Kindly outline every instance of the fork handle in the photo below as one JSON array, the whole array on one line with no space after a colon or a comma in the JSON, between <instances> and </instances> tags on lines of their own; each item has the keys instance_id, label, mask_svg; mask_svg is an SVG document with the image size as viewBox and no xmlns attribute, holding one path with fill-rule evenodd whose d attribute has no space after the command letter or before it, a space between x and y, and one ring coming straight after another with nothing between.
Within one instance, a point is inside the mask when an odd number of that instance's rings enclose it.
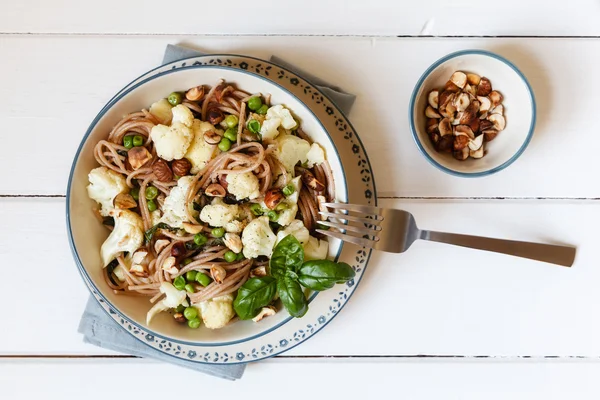
<instances>
[{"instance_id":1,"label":"fork handle","mask_svg":"<svg viewBox=\"0 0 600 400\"><path fill-rule=\"evenodd\" d=\"M536 260L568 267L572 267L577 249L573 247L527 242L498 239L476 236L430 231L421 231L420 239L426 240L470 248L506 254L514 256Z\"/></svg>"}]
</instances>

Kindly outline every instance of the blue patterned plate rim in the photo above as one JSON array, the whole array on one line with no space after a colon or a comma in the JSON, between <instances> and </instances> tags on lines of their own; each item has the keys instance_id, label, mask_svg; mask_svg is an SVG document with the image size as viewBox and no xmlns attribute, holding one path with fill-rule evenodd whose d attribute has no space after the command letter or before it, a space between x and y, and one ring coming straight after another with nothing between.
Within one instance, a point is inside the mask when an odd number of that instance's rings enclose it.
<instances>
[{"instance_id":1,"label":"blue patterned plate rim","mask_svg":"<svg viewBox=\"0 0 600 400\"><path fill-rule=\"evenodd\" d=\"M311 82L275 63L256 58L236 55L206 55L186 58L152 69L131 82L117 93L102 109L93 121L85 135L77 151L70 173L67 190L66 212L69 241L71 249L78 267L79 272L87 286L95 294L109 306L111 311L115 308L97 289L85 271L82 265L74 245L70 224L69 210L70 206L70 189L75 166L82 148L92 129L108 108L126 94L140 85L159 76L172 72L176 69L176 65L183 62L182 69L203 67L199 65L185 66L185 60L209 59L217 57L243 58L261 62L267 65L273 65L309 83ZM136 323L120 313L116 314L143 332L149 332L145 337L157 337L173 343L200 347L217 347L247 342L272 332L291 320L291 317L269 330L253 336L236 341L221 343L188 342L166 337L156 334L148 328L140 326ZM350 122L329 97L313 86L313 89L329 101L329 102L343 118L350 128L363 151L367 163L373 189L372 200L376 206L377 202L375 183L371 166L363 144ZM355 291L352 291L345 301L330 319L322 323L321 327L304 339L291 346L264 357L242 362L238 355L239 362L227 362L227 365L245 363L271 357L293 348L312 337L331 321L343 307ZM296 95L274 81L241 68L223 65L205 65L204 67L231 69L261 78L279 87L305 105L309 112L314 113L303 100L299 99ZM172 65L171 70L161 72L132 86L133 83L158 70ZM372 251L366 248L363 272L368 264ZM315 117L328 135L328 140L333 141L319 118ZM178 357L163 351L164 354L178 358L192 360L192 357ZM217 362L211 362L193 359L194 362L214 364ZM111 318L116 319L107 309L101 307ZM357 286L362 278L362 273L353 285ZM137 339L148 345L142 338L132 335ZM310 302L316 297L316 293L310 298ZM341 245L336 260L339 256L342 248ZM334 144L334 149L339 153L337 148ZM346 185L346 199L348 197ZM101 302L97 297L97 301Z\"/></svg>"}]
</instances>

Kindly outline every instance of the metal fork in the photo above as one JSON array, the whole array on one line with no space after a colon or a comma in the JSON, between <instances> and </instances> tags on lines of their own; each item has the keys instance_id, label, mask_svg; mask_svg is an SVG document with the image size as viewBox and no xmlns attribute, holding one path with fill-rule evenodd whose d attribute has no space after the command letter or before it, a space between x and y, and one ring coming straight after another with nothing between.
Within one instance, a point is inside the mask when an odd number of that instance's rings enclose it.
<instances>
[{"instance_id":1,"label":"metal fork","mask_svg":"<svg viewBox=\"0 0 600 400\"><path fill-rule=\"evenodd\" d=\"M329 210L318 213L325 217L333 219L318 222L323 225L339 231L317 229L317 232L343 241L378 250L395 253L401 253L405 251L418 239L444 243L470 248L506 254L569 267L573 265L576 249L573 247L507 240L468 235L422 230L418 228L412 214L403 210L382 208L370 206L335 203L321 203ZM330 208L340 212L329 212Z\"/></svg>"}]
</instances>

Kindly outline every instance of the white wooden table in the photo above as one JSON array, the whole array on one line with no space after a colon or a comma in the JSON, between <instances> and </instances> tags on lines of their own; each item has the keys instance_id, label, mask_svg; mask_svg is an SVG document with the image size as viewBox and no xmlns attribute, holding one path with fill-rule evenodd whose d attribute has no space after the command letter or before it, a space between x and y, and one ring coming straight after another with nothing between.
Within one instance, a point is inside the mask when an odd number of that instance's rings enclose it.
<instances>
[{"instance_id":1,"label":"white wooden table","mask_svg":"<svg viewBox=\"0 0 600 400\"><path fill-rule=\"evenodd\" d=\"M598 92L600 88L600 5L599 1L543 2L418 1L409 6L396 1L250 1L206 2L197 0L161 1L2 0L0 4L0 292L3 311L0 326L0 398L81 398L106 399L115 394L151 398L184 393L182 382L195 382L200 396L265 397L265 391L295 400L309 396L396 394L394 398L417 399L598 398L600 391L600 268L597 226L600 216ZM414 213L422 227L524 240L577 244L579 253L572 269L429 243L417 243L403 255L375 254L363 281L345 310L318 336L280 357L249 366L243 380L232 383L149 360L128 357L83 344L76 330L88 294L75 268L67 242L64 215L66 181L72 157L89 122L112 95L134 77L159 64L167 43L188 43L210 52L234 52L265 58L274 53L359 95L350 118L365 143L374 168L381 205L402 207ZM538 122L531 146L512 167L492 177L469 180L450 177L430 166L419 154L408 131L407 105L410 92L423 70L441 55L464 48L482 48L498 52L516 63L529 78L538 100Z\"/></svg>"}]
</instances>

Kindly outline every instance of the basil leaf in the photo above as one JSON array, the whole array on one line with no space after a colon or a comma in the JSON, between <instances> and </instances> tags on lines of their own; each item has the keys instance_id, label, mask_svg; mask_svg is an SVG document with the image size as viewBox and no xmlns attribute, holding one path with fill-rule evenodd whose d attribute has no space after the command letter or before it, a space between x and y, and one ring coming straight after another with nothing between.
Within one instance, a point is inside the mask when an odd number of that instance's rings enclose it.
<instances>
[{"instance_id":1,"label":"basil leaf","mask_svg":"<svg viewBox=\"0 0 600 400\"><path fill-rule=\"evenodd\" d=\"M277 291L283 304L291 316L299 318L305 315L308 310L308 302L305 297L303 289L297 281L288 276L283 276L282 278L277 280Z\"/></svg>"},{"instance_id":2,"label":"basil leaf","mask_svg":"<svg viewBox=\"0 0 600 400\"><path fill-rule=\"evenodd\" d=\"M275 246L269 265L271 275L279 279L285 275L286 270L290 269L294 271L301 267L304 260L304 251L302 245L294 236L290 234L283 239Z\"/></svg>"},{"instance_id":3,"label":"basil leaf","mask_svg":"<svg viewBox=\"0 0 600 400\"><path fill-rule=\"evenodd\" d=\"M177 231L177 228L174 228L162 222L155 225L151 228L146 231L144 235L147 242L150 242L158 229L167 229L171 231Z\"/></svg>"},{"instance_id":4,"label":"basil leaf","mask_svg":"<svg viewBox=\"0 0 600 400\"><path fill-rule=\"evenodd\" d=\"M338 263L328 260L312 260L304 262L298 273L298 279L301 284L306 287L316 291L323 291L331 288L337 283L344 283L355 277L355 273L351 266L346 263Z\"/></svg>"},{"instance_id":5,"label":"basil leaf","mask_svg":"<svg viewBox=\"0 0 600 400\"><path fill-rule=\"evenodd\" d=\"M276 279L269 276L257 277L251 278L242 285L233 304L234 310L241 320L245 320L253 318L259 313L261 308L267 306L273 299L276 293L277 287Z\"/></svg>"}]
</instances>

